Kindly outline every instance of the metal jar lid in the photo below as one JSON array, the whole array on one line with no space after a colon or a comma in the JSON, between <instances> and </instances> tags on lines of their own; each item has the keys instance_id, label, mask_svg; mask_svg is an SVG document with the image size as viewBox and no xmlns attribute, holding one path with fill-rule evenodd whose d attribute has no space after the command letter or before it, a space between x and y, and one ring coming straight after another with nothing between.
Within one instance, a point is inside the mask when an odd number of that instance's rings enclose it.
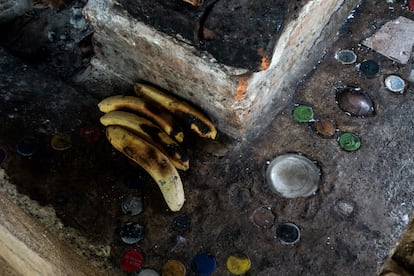
<instances>
[{"instance_id":1,"label":"metal jar lid","mask_svg":"<svg viewBox=\"0 0 414 276\"><path fill-rule=\"evenodd\" d=\"M312 195L317 191L320 178L320 170L314 162L303 156L298 154L286 154L279 156L272 161L266 171L266 179L267 183L273 191L278 193L282 196L288 198L307 197Z\"/></svg>"}]
</instances>

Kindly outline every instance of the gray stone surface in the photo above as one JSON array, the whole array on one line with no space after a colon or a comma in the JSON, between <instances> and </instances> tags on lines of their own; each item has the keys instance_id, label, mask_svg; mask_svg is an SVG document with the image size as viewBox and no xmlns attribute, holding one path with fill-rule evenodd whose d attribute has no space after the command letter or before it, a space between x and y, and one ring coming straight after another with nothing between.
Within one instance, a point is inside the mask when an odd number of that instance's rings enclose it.
<instances>
[{"instance_id":1,"label":"gray stone surface","mask_svg":"<svg viewBox=\"0 0 414 276\"><path fill-rule=\"evenodd\" d=\"M402 64L407 64L411 56L412 50L414 46L414 21L409 19L401 16L396 19L388 22L383 26L372 36L363 41L363 45L371 48L381 54Z\"/></svg>"}]
</instances>

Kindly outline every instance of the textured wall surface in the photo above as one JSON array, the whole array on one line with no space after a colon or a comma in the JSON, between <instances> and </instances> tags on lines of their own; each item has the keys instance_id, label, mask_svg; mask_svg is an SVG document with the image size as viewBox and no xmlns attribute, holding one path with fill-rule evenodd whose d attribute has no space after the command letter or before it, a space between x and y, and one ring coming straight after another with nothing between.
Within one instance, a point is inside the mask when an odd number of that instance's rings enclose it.
<instances>
[{"instance_id":1,"label":"textured wall surface","mask_svg":"<svg viewBox=\"0 0 414 276\"><path fill-rule=\"evenodd\" d=\"M309 1L299 13L298 19L289 22L275 47L269 68L263 71L251 73L244 69L228 67L215 62L214 58L175 38L160 32L134 19L110 0L90 0L84 10L84 14L95 29L94 37L96 58L95 63L130 83L142 79L156 84L190 101L205 110L222 132L233 137L239 137L259 132L285 104L290 99L296 85L312 68L323 55L323 50L331 41L340 25L358 1Z\"/></svg>"}]
</instances>

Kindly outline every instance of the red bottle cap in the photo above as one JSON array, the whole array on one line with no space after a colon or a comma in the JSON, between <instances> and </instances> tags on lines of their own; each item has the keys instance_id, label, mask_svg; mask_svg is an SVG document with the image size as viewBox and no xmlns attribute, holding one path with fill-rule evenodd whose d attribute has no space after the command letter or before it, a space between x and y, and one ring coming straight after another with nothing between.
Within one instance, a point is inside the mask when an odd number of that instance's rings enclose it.
<instances>
[{"instance_id":1,"label":"red bottle cap","mask_svg":"<svg viewBox=\"0 0 414 276\"><path fill-rule=\"evenodd\" d=\"M143 264L143 257L140 251L139 251L135 249L131 249L131 250L126 251L122 256L120 261L122 270L123 270L127 272L133 272L137 271L141 269Z\"/></svg>"},{"instance_id":2,"label":"red bottle cap","mask_svg":"<svg viewBox=\"0 0 414 276\"><path fill-rule=\"evenodd\" d=\"M80 136L90 143L94 143L98 141L100 139L101 133L101 129L99 126L95 125L90 125L83 127L80 131Z\"/></svg>"}]
</instances>

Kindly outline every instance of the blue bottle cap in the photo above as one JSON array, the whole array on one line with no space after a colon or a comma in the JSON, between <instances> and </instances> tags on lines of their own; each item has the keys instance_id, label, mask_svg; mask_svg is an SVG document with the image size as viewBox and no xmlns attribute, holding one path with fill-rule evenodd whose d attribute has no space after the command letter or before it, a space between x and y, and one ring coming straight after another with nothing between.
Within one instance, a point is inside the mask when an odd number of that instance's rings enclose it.
<instances>
[{"instance_id":1,"label":"blue bottle cap","mask_svg":"<svg viewBox=\"0 0 414 276\"><path fill-rule=\"evenodd\" d=\"M370 77L375 77L379 72L380 67L378 63L376 61L372 60L366 60L360 63L362 64L359 65L359 69L365 76Z\"/></svg>"},{"instance_id":2,"label":"blue bottle cap","mask_svg":"<svg viewBox=\"0 0 414 276\"><path fill-rule=\"evenodd\" d=\"M121 228L120 233L122 241L126 243L127 244L134 244L138 242L143 239L144 235L144 231L142 226L138 224L129 222L131 223L127 223Z\"/></svg>"},{"instance_id":3,"label":"blue bottle cap","mask_svg":"<svg viewBox=\"0 0 414 276\"><path fill-rule=\"evenodd\" d=\"M25 157L30 157L32 156L38 151L40 144L39 140L35 138L31 137L25 137L27 138L23 138L17 145L16 149L18 154Z\"/></svg>"},{"instance_id":4,"label":"blue bottle cap","mask_svg":"<svg viewBox=\"0 0 414 276\"><path fill-rule=\"evenodd\" d=\"M208 253L204 252L198 254L193 258L191 268L192 266L193 271L199 276L208 276L212 274L215 271L216 267L216 260L214 256Z\"/></svg>"}]
</instances>

